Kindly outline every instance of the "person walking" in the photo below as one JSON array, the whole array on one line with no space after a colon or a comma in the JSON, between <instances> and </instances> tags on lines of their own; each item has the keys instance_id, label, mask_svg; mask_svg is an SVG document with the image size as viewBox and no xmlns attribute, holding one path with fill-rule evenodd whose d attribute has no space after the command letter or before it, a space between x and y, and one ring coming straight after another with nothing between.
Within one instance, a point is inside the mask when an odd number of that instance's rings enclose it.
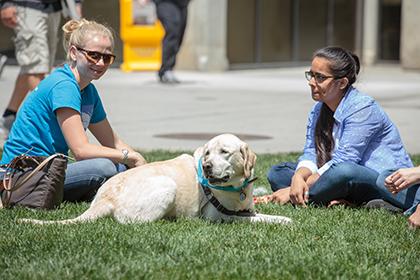
<instances>
[{"instance_id":1,"label":"person walking","mask_svg":"<svg viewBox=\"0 0 420 280\"><path fill-rule=\"evenodd\" d=\"M6 55L2 54L0 54L0 78L2 74L6 64L8 57Z\"/></svg>"},{"instance_id":2,"label":"person walking","mask_svg":"<svg viewBox=\"0 0 420 280\"><path fill-rule=\"evenodd\" d=\"M0 121L0 137L6 139L13 124L16 118L16 114L21 104L28 92L32 91L51 69L54 63L58 39L57 35L61 18L61 12L62 8L60 0L1 0L0 4L1 20L6 27L13 29L15 36L14 40L16 57L18 63L20 67L20 71L17 77L12 95ZM79 13L81 13L81 0L76 0Z\"/></svg>"},{"instance_id":3,"label":"person walking","mask_svg":"<svg viewBox=\"0 0 420 280\"><path fill-rule=\"evenodd\" d=\"M126 169L146 164L144 157L121 140L113 130L110 124L96 88L91 82L100 79L106 72L115 59L113 34L107 27L94 21L81 20L69 20L63 27L64 35L64 43L67 54L67 62L64 66L57 68L43 80L39 84L23 103L4 147L1 164L8 164L17 156L24 154L35 156L47 156L59 153L67 155L69 148L77 161L68 165L66 172L64 186L64 201L78 201L91 200L100 186L109 178ZM86 132L87 128L100 143L96 144L90 143Z\"/></svg>"},{"instance_id":4,"label":"person walking","mask_svg":"<svg viewBox=\"0 0 420 280\"><path fill-rule=\"evenodd\" d=\"M162 61L160 69L158 72L159 81L168 84L175 84L180 82L176 77L173 72L176 62L176 57L182 44L187 23L188 9L189 0L153 0L156 5L157 16L163 26L165 31L165 35L162 41Z\"/></svg>"}]
</instances>

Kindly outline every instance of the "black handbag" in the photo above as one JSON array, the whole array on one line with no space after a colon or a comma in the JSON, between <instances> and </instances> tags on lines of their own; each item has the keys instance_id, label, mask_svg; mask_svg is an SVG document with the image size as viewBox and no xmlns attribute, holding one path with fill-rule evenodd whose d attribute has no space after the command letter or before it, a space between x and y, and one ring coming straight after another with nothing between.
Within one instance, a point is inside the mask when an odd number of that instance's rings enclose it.
<instances>
[{"instance_id":1,"label":"black handbag","mask_svg":"<svg viewBox=\"0 0 420 280\"><path fill-rule=\"evenodd\" d=\"M6 167L6 172L3 179L3 186L4 190L2 194L1 199L4 208L10 208L16 206L20 206L38 209L52 209L59 206L63 199L65 173L67 166L67 156L60 154L55 154L49 157L31 156L24 154L13 159Z\"/></svg>"}]
</instances>

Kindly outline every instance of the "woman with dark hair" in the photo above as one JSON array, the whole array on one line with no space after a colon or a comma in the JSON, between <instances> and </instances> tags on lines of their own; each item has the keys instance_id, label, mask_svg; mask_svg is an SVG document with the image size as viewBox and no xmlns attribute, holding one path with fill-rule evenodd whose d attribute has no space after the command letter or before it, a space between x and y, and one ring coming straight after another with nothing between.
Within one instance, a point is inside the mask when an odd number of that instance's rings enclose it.
<instances>
[{"instance_id":1,"label":"woman with dark hair","mask_svg":"<svg viewBox=\"0 0 420 280\"><path fill-rule=\"evenodd\" d=\"M358 57L345 49L338 47L326 47L316 51L313 56L311 67L305 74L311 89L312 98L316 103L310 113L307 127L306 142L303 153L296 163L286 162L273 166L268 173L268 180L274 193L270 195L257 198L256 202L271 202L285 203L289 201L296 205L305 205L309 202L320 205L328 205L340 202L344 202L359 205L374 199L383 198L382 192L376 185L376 181L380 173L387 169L395 169L414 166L403 146L398 130L375 100L359 92L353 85L356 81L360 66Z\"/></svg>"}]
</instances>

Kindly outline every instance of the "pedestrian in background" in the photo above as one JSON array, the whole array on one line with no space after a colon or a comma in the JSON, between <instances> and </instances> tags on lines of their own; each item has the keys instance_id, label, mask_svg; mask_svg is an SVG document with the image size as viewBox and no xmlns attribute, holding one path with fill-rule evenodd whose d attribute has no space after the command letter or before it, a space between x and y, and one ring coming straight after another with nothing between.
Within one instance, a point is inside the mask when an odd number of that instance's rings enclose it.
<instances>
[{"instance_id":1,"label":"pedestrian in background","mask_svg":"<svg viewBox=\"0 0 420 280\"><path fill-rule=\"evenodd\" d=\"M189 0L152 0L155 2L157 15L165 30L165 35L162 42L162 62L161 67L158 73L159 81L163 83L172 84L178 83L180 82L175 76L173 72L176 62L176 57L180 49L182 43L187 22L188 8Z\"/></svg>"},{"instance_id":2,"label":"pedestrian in background","mask_svg":"<svg viewBox=\"0 0 420 280\"><path fill-rule=\"evenodd\" d=\"M16 114L21 104L28 92L32 91L51 69L54 63L58 39L58 31L61 18L61 12L62 8L60 0L1 0L1 20L6 27L13 29L15 36L14 40L16 57L18 63L20 67L20 71L17 77L12 95L0 121L0 137L6 139L16 118ZM76 0L79 13L81 13L81 0Z\"/></svg>"},{"instance_id":3,"label":"pedestrian in background","mask_svg":"<svg viewBox=\"0 0 420 280\"><path fill-rule=\"evenodd\" d=\"M3 71L6 64L7 60L8 59L6 55L2 54L0 54L0 78L1 76Z\"/></svg>"}]
</instances>

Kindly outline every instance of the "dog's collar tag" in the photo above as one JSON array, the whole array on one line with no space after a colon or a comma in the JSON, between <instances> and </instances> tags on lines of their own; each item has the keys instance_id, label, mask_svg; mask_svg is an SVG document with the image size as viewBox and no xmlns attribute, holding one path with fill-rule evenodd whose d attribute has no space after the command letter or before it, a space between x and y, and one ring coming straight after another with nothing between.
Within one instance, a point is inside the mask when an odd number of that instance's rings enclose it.
<instances>
[{"instance_id":1,"label":"dog's collar tag","mask_svg":"<svg viewBox=\"0 0 420 280\"><path fill-rule=\"evenodd\" d=\"M244 201L246 199L246 195L244 191L242 189L239 195L239 197L240 201Z\"/></svg>"}]
</instances>

